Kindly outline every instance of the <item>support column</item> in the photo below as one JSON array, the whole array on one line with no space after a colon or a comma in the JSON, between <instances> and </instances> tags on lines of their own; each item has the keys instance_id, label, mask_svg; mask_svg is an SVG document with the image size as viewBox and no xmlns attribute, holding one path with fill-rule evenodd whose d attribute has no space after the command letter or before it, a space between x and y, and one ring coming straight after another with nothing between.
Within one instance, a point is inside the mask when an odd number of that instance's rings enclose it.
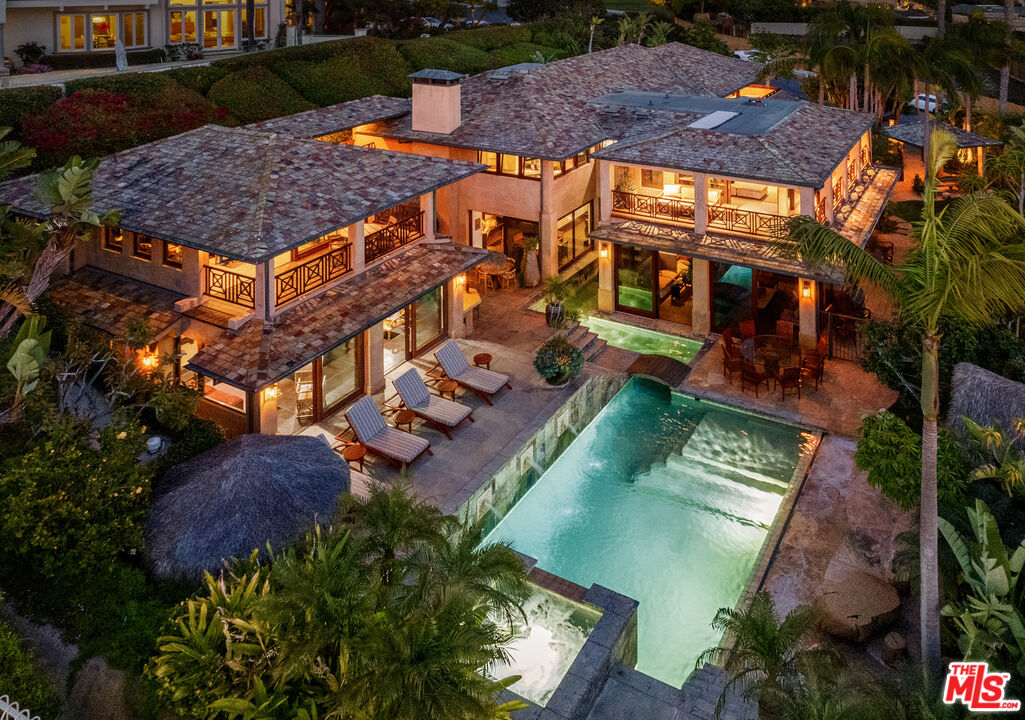
<instances>
[{"instance_id":1,"label":"support column","mask_svg":"<svg viewBox=\"0 0 1025 720\"><path fill-rule=\"evenodd\" d=\"M445 299L447 335L451 338L465 337L466 331L464 320L464 293L466 285L466 274L461 274L446 283L444 290Z\"/></svg>"},{"instance_id":2,"label":"support column","mask_svg":"<svg viewBox=\"0 0 1025 720\"><path fill-rule=\"evenodd\" d=\"M834 198L833 193L832 178L830 177L825 186L819 192L825 199L824 205L825 219L826 224L831 225L834 220Z\"/></svg>"},{"instance_id":3,"label":"support column","mask_svg":"<svg viewBox=\"0 0 1025 720\"><path fill-rule=\"evenodd\" d=\"M483 225L483 213L479 211L470 211L471 235L471 246L478 248L484 248L484 240L482 227Z\"/></svg>"},{"instance_id":4,"label":"support column","mask_svg":"<svg viewBox=\"0 0 1025 720\"><path fill-rule=\"evenodd\" d=\"M365 250L364 221L361 220L351 225L346 228L346 236L351 246L351 250L352 256L351 260L354 272L358 273L363 271L365 267Z\"/></svg>"},{"instance_id":5,"label":"support column","mask_svg":"<svg viewBox=\"0 0 1025 720\"><path fill-rule=\"evenodd\" d=\"M613 256L615 248L613 244L599 241L598 278L599 284L597 302L599 311L609 313L614 312L614 273Z\"/></svg>"},{"instance_id":6,"label":"support column","mask_svg":"<svg viewBox=\"0 0 1025 720\"><path fill-rule=\"evenodd\" d=\"M384 390L385 384L383 364L384 354L383 343L384 323L380 322L364 331L364 392L368 395L375 394Z\"/></svg>"},{"instance_id":7,"label":"support column","mask_svg":"<svg viewBox=\"0 0 1025 720\"><path fill-rule=\"evenodd\" d=\"M815 206L815 193L814 189L805 187L800 187L800 213L814 218L816 217Z\"/></svg>"},{"instance_id":8,"label":"support column","mask_svg":"<svg viewBox=\"0 0 1025 720\"><path fill-rule=\"evenodd\" d=\"M258 318L268 320L274 315L274 259L255 265L254 298L254 315Z\"/></svg>"},{"instance_id":9,"label":"support column","mask_svg":"<svg viewBox=\"0 0 1025 720\"><path fill-rule=\"evenodd\" d=\"M557 225L554 204L554 175L553 162L549 160L542 160L540 189L541 193L541 212L539 228L540 234L540 267L542 279L558 274L558 252L556 231Z\"/></svg>"},{"instance_id":10,"label":"support column","mask_svg":"<svg viewBox=\"0 0 1025 720\"><path fill-rule=\"evenodd\" d=\"M843 198L845 202L849 202L851 190L850 181L849 168L851 161L849 156L845 156L844 160L841 167L842 176L841 181L841 185L843 193Z\"/></svg>"},{"instance_id":11,"label":"support column","mask_svg":"<svg viewBox=\"0 0 1025 720\"><path fill-rule=\"evenodd\" d=\"M273 435L278 433L277 420L278 398L276 392L268 390L271 388L276 388L276 384L264 388L256 394L259 405L259 433Z\"/></svg>"},{"instance_id":12,"label":"support column","mask_svg":"<svg viewBox=\"0 0 1025 720\"><path fill-rule=\"evenodd\" d=\"M986 147L977 147L977 154L978 172L981 179L985 180L985 161Z\"/></svg>"},{"instance_id":13,"label":"support column","mask_svg":"<svg viewBox=\"0 0 1025 720\"><path fill-rule=\"evenodd\" d=\"M799 340L802 347L807 348L814 348L817 342L817 306L816 299L819 283L802 277L799 281L799 307L798 311L799 327Z\"/></svg>"},{"instance_id":14,"label":"support column","mask_svg":"<svg viewBox=\"0 0 1025 720\"><path fill-rule=\"evenodd\" d=\"M707 230L708 208L708 199L707 175L700 173L694 173L694 191L695 233L700 236L705 234Z\"/></svg>"},{"instance_id":15,"label":"support column","mask_svg":"<svg viewBox=\"0 0 1025 720\"><path fill-rule=\"evenodd\" d=\"M692 330L695 335L703 336L711 333L712 307L712 286L709 261L697 258L691 258L692 272L693 301L692 320Z\"/></svg>"},{"instance_id":16,"label":"support column","mask_svg":"<svg viewBox=\"0 0 1025 720\"><path fill-rule=\"evenodd\" d=\"M613 204L612 197L612 162L604 160L598 160L598 192L599 204L598 211L599 223L608 222L611 217Z\"/></svg>"},{"instance_id":17,"label":"support column","mask_svg":"<svg viewBox=\"0 0 1025 720\"><path fill-rule=\"evenodd\" d=\"M436 220L435 215L435 193L431 192L420 196L420 208L423 213L423 223L424 241L429 242L433 241L435 237Z\"/></svg>"}]
</instances>

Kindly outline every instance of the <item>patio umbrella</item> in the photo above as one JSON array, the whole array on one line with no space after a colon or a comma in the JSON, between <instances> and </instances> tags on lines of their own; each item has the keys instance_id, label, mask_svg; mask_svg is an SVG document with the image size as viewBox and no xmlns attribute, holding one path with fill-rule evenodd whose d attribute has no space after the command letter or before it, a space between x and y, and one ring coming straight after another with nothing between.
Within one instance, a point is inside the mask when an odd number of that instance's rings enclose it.
<instances>
[{"instance_id":1,"label":"patio umbrella","mask_svg":"<svg viewBox=\"0 0 1025 720\"><path fill-rule=\"evenodd\" d=\"M484 261L477 266L483 272L489 274L499 274L508 270L508 259L505 254L497 251L489 251Z\"/></svg>"},{"instance_id":2,"label":"patio umbrella","mask_svg":"<svg viewBox=\"0 0 1025 720\"><path fill-rule=\"evenodd\" d=\"M251 434L240 436L167 471L156 496L145 530L148 551L154 572L161 577L199 577L204 570L215 571L229 558L247 556L255 549L264 550L268 542L275 551L298 539L315 521L328 522L334 515L340 494L349 489L349 468L320 436L276 436Z\"/></svg>"},{"instance_id":3,"label":"patio umbrella","mask_svg":"<svg viewBox=\"0 0 1025 720\"><path fill-rule=\"evenodd\" d=\"M118 39L115 44L115 53L116 67L119 72L124 72L127 67L127 56L125 47L121 39Z\"/></svg>"}]
</instances>

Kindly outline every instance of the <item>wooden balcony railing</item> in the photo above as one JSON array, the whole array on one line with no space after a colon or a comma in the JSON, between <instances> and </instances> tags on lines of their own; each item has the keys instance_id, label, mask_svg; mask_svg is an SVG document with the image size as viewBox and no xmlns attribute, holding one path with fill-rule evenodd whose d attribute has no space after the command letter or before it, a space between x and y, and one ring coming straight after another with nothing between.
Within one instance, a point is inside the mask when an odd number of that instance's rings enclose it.
<instances>
[{"instance_id":1,"label":"wooden balcony railing","mask_svg":"<svg viewBox=\"0 0 1025 720\"><path fill-rule=\"evenodd\" d=\"M833 186L833 205L834 215L839 209L844 201L842 190L842 178L838 178Z\"/></svg>"},{"instance_id":2,"label":"wooden balcony railing","mask_svg":"<svg viewBox=\"0 0 1025 720\"><path fill-rule=\"evenodd\" d=\"M825 223L827 218L826 215L825 199L818 195L815 202L815 218L820 223Z\"/></svg>"},{"instance_id":3,"label":"wooden balcony railing","mask_svg":"<svg viewBox=\"0 0 1025 720\"><path fill-rule=\"evenodd\" d=\"M213 266L204 266L206 294L211 297L252 309L255 305L255 279L226 269Z\"/></svg>"},{"instance_id":4,"label":"wooden balcony railing","mask_svg":"<svg viewBox=\"0 0 1025 720\"><path fill-rule=\"evenodd\" d=\"M693 202L680 199L645 195L613 190L612 197L612 214L641 216L653 219L663 219L693 227L695 218L695 207Z\"/></svg>"},{"instance_id":5,"label":"wooden balcony railing","mask_svg":"<svg viewBox=\"0 0 1025 720\"><path fill-rule=\"evenodd\" d=\"M847 164L847 172L848 182L849 186L853 185L857 179L857 169L854 163L849 160Z\"/></svg>"},{"instance_id":6,"label":"wooden balcony railing","mask_svg":"<svg viewBox=\"0 0 1025 720\"><path fill-rule=\"evenodd\" d=\"M424 235L423 227L424 213L421 211L365 236L365 261L369 263L419 238Z\"/></svg>"},{"instance_id":7,"label":"wooden balcony railing","mask_svg":"<svg viewBox=\"0 0 1025 720\"><path fill-rule=\"evenodd\" d=\"M773 238L785 233L789 217L751 211L720 205L715 205L708 208L708 227L720 229L736 233L761 237Z\"/></svg>"},{"instance_id":8,"label":"wooden balcony railing","mask_svg":"<svg viewBox=\"0 0 1025 720\"><path fill-rule=\"evenodd\" d=\"M280 305L320 287L352 271L351 246L347 244L279 273L275 277L275 302Z\"/></svg>"}]
</instances>

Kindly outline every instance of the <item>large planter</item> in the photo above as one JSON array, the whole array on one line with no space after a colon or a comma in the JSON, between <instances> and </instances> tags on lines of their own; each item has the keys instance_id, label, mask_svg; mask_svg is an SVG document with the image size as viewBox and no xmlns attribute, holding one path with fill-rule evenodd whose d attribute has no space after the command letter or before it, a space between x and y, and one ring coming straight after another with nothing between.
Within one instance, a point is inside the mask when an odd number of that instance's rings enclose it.
<instances>
[{"instance_id":1,"label":"large planter","mask_svg":"<svg viewBox=\"0 0 1025 720\"><path fill-rule=\"evenodd\" d=\"M549 327L558 328L563 325L565 317L565 310L561 301L557 303L551 303L547 304L545 312L546 316L546 323Z\"/></svg>"},{"instance_id":2,"label":"large planter","mask_svg":"<svg viewBox=\"0 0 1025 720\"><path fill-rule=\"evenodd\" d=\"M540 283L540 273L536 251L530 251L525 254L524 259L523 281L525 287L537 287Z\"/></svg>"},{"instance_id":3,"label":"large planter","mask_svg":"<svg viewBox=\"0 0 1025 720\"><path fill-rule=\"evenodd\" d=\"M549 387L556 389L563 388L567 386L572 378L569 367L565 367L559 374L550 378L545 378L545 381Z\"/></svg>"}]
</instances>

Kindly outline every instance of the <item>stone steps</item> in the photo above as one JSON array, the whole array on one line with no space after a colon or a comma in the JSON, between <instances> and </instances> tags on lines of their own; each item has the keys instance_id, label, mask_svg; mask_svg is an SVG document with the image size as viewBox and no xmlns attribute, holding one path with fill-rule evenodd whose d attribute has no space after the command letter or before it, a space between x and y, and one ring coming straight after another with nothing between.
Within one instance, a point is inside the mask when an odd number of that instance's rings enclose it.
<instances>
[{"instance_id":1,"label":"stone steps","mask_svg":"<svg viewBox=\"0 0 1025 720\"><path fill-rule=\"evenodd\" d=\"M577 323L572 329L567 332L567 340L583 352L585 361L591 362L603 351L606 345L606 341L600 338L594 333L589 331L587 327Z\"/></svg>"}]
</instances>

